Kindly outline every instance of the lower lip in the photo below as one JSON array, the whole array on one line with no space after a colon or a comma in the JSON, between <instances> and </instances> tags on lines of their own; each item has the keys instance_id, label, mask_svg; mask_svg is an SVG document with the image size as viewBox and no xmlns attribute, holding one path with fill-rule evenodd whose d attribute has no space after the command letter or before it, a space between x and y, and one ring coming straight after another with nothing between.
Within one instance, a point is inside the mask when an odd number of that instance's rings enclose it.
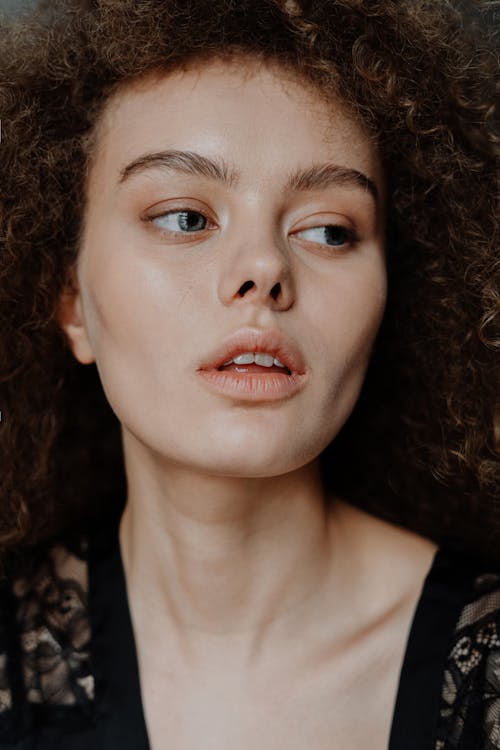
<instances>
[{"instance_id":1,"label":"lower lip","mask_svg":"<svg viewBox=\"0 0 500 750\"><path fill-rule=\"evenodd\" d=\"M241 373L228 370L224 371L214 370L198 370L197 372L209 388L215 392L238 400L268 402L278 400L287 399L295 395L304 387L307 375L294 373L290 375L275 373L264 374L250 373Z\"/></svg>"}]
</instances>

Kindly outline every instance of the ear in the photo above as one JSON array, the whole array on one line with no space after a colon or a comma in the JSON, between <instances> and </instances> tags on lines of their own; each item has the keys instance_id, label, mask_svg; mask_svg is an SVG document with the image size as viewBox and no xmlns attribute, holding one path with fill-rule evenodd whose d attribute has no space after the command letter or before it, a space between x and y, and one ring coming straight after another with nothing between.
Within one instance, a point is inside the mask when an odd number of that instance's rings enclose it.
<instances>
[{"instance_id":1,"label":"ear","mask_svg":"<svg viewBox=\"0 0 500 750\"><path fill-rule=\"evenodd\" d=\"M75 273L71 271L70 278L59 298L57 310L57 319L66 336L71 349L76 359L83 364L90 364L95 360L82 313L82 303L81 294Z\"/></svg>"}]
</instances>

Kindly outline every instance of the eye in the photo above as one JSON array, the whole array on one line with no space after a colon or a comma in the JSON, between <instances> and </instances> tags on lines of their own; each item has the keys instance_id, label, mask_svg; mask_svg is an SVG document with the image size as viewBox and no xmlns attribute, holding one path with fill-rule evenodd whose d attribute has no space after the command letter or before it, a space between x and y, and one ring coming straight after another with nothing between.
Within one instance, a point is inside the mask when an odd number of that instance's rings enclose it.
<instances>
[{"instance_id":1,"label":"eye","mask_svg":"<svg viewBox=\"0 0 500 750\"><path fill-rule=\"evenodd\" d=\"M298 236L300 236L304 239L319 244L324 244L336 247L353 244L359 239L355 231L342 225L324 225L322 226L313 227L294 233Z\"/></svg>"},{"instance_id":2,"label":"eye","mask_svg":"<svg viewBox=\"0 0 500 750\"><path fill-rule=\"evenodd\" d=\"M201 212L189 209L183 209L181 210L174 210L162 213L148 218L149 221L159 227L159 228L168 232L178 234L191 233L205 230L208 225L208 219Z\"/></svg>"}]
</instances>

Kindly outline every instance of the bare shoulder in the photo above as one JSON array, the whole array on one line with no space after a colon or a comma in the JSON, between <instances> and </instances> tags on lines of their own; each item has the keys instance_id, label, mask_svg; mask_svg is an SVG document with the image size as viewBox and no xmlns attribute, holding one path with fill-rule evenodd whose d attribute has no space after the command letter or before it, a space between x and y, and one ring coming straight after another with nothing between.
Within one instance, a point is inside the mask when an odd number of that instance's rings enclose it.
<instances>
[{"instance_id":1,"label":"bare shoulder","mask_svg":"<svg viewBox=\"0 0 500 750\"><path fill-rule=\"evenodd\" d=\"M407 595L412 596L420 589L431 566L439 547L437 543L410 530L393 524L339 498L335 503L335 509L332 515L332 526L337 528L336 535L339 540L346 540L345 545L348 557L361 575L369 575L372 585L376 583L376 590L381 600L386 596L399 598Z\"/></svg>"}]
</instances>

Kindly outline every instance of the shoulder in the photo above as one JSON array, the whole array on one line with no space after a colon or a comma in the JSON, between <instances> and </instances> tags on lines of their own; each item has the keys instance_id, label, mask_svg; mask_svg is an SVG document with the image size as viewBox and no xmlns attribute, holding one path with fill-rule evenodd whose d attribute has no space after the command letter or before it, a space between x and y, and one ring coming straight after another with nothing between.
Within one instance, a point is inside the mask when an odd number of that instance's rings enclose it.
<instances>
[{"instance_id":1,"label":"shoulder","mask_svg":"<svg viewBox=\"0 0 500 750\"><path fill-rule=\"evenodd\" d=\"M89 603L88 539L85 533L73 534L53 540L9 563L0 588L0 735L3 740L28 732L31 726L53 713L65 714L64 721L71 720L71 715L89 708L94 698L94 682L90 653L91 633Z\"/></svg>"},{"instance_id":2,"label":"shoulder","mask_svg":"<svg viewBox=\"0 0 500 750\"><path fill-rule=\"evenodd\" d=\"M473 747L489 750L500 750L500 564L487 564L476 558L470 558L461 564L462 570L468 570L469 578L466 593L451 635L443 675L438 729L435 750L452 750ZM481 736L481 745L477 744Z\"/></svg>"}]
</instances>

